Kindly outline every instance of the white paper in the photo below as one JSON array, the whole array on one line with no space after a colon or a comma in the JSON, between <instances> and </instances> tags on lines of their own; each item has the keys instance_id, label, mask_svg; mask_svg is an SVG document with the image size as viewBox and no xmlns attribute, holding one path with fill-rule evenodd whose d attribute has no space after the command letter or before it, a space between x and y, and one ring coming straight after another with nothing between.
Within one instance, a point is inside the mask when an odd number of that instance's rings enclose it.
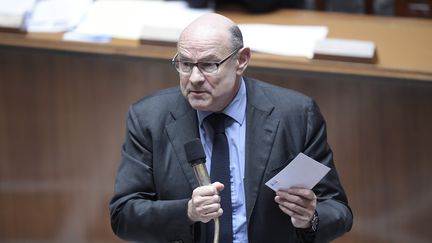
<instances>
[{"instance_id":1,"label":"white paper","mask_svg":"<svg viewBox=\"0 0 432 243\"><path fill-rule=\"evenodd\" d=\"M350 39L345 39L327 38L329 39L322 40L317 42L314 48L314 53L330 55L339 56L357 57L366 58L372 58L374 54L375 50L375 44L371 41L358 40Z\"/></svg>"},{"instance_id":2,"label":"white paper","mask_svg":"<svg viewBox=\"0 0 432 243\"><path fill-rule=\"evenodd\" d=\"M79 24L88 10L92 3L92 0L46 0L44 1L39 1L35 8L31 17L28 22L27 29L28 32L62 32L70 30Z\"/></svg>"},{"instance_id":3,"label":"white paper","mask_svg":"<svg viewBox=\"0 0 432 243\"><path fill-rule=\"evenodd\" d=\"M254 51L274 54L292 56L298 56L312 58L313 56L313 51L316 41L324 39L328 32L328 28L325 26L296 26L286 25L264 24L240 24L239 26L243 34L245 46L249 46Z\"/></svg>"},{"instance_id":4,"label":"white paper","mask_svg":"<svg viewBox=\"0 0 432 243\"><path fill-rule=\"evenodd\" d=\"M302 153L299 153L290 163L275 176L265 183L269 187L273 190L276 191L280 189L287 189L297 187L311 189L330 171L330 168L318 162L313 159Z\"/></svg>"},{"instance_id":5,"label":"white paper","mask_svg":"<svg viewBox=\"0 0 432 243\"><path fill-rule=\"evenodd\" d=\"M95 35L83 34L75 32L67 32L63 34L63 40L70 41L84 42L97 43L107 43L111 42L112 39L111 36L103 35Z\"/></svg>"},{"instance_id":6,"label":"white paper","mask_svg":"<svg viewBox=\"0 0 432 243\"><path fill-rule=\"evenodd\" d=\"M20 15L24 13L25 12L30 11L33 7L36 1L37 0L14 0L16 1L10 0L0 0L0 14Z\"/></svg>"},{"instance_id":7,"label":"white paper","mask_svg":"<svg viewBox=\"0 0 432 243\"><path fill-rule=\"evenodd\" d=\"M78 34L85 36L93 35L94 36L110 36L115 38L139 40L142 36L149 36L156 40L159 32L164 33L168 30L172 30L176 31L181 30L188 25L191 21L205 13L214 11L209 9L199 10L194 10L189 8L186 2L180 1L169 2L159 1L149 1L125 0L121 1L111 0L96 1L93 5L83 21L74 31ZM146 34L145 29L151 29L151 35ZM177 40L178 36L174 39Z\"/></svg>"},{"instance_id":8,"label":"white paper","mask_svg":"<svg viewBox=\"0 0 432 243\"><path fill-rule=\"evenodd\" d=\"M0 0L0 27L16 28L20 28L25 27L25 21L27 16L32 10L35 4L36 0Z\"/></svg>"}]
</instances>

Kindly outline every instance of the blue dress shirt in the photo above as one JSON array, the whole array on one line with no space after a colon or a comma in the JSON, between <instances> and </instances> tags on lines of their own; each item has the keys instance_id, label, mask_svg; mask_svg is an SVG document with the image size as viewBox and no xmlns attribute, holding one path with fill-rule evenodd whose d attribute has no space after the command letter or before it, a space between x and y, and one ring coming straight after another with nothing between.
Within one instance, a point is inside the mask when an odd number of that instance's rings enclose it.
<instances>
[{"instance_id":1,"label":"blue dress shirt","mask_svg":"<svg viewBox=\"0 0 432 243\"><path fill-rule=\"evenodd\" d=\"M225 131L228 140L229 148L230 166L231 188L231 193L233 216L233 243L248 243L246 210L244 183L245 157L246 116L246 88L243 78L241 78L240 88L237 94L231 103L222 112L232 118L227 120ZM202 122L211 112L198 111L199 127L200 134L206 156L206 166L209 173L210 173L211 164L212 144L213 137L210 125Z\"/></svg>"}]
</instances>

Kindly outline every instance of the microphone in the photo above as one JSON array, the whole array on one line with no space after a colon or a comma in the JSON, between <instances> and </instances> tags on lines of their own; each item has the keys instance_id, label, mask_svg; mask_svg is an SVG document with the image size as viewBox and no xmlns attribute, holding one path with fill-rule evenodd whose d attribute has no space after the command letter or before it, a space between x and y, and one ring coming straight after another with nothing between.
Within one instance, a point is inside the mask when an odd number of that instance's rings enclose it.
<instances>
[{"instance_id":1,"label":"microphone","mask_svg":"<svg viewBox=\"0 0 432 243\"><path fill-rule=\"evenodd\" d=\"M195 175L198 181L200 186L210 185L211 183L207 170L205 166L206 158L206 156L201 143L200 139L196 138L184 144L184 148L186 153L186 157L188 161L194 169Z\"/></svg>"},{"instance_id":2,"label":"microphone","mask_svg":"<svg viewBox=\"0 0 432 243\"><path fill-rule=\"evenodd\" d=\"M206 156L199 138L196 138L184 144L185 154L186 152L186 157L188 161L194 169L195 175L198 181L200 186L210 185L211 181L206 168L205 164L206 160ZM213 243L219 243L219 220L216 216L214 219L214 238Z\"/></svg>"}]
</instances>

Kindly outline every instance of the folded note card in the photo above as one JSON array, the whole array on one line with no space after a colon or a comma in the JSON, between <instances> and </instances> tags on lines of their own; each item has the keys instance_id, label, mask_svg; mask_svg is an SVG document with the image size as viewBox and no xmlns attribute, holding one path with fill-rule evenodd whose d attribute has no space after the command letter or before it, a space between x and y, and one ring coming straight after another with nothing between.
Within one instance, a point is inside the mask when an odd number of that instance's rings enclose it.
<instances>
[{"instance_id":1,"label":"folded note card","mask_svg":"<svg viewBox=\"0 0 432 243\"><path fill-rule=\"evenodd\" d=\"M289 164L276 175L268 181L265 184L269 187L275 191L282 189L286 189L296 187L311 189L330 171L330 168L318 162L313 159L302 153L299 153Z\"/></svg>"}]
</instances>

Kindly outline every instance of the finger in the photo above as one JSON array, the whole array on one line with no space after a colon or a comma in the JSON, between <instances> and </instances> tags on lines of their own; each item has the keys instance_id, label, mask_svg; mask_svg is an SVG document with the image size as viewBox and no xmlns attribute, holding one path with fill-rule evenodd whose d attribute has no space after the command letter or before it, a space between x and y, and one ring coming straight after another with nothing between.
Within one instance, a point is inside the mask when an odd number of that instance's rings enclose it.
<instances>
[{"instance_id":1,"label":"finger","mask_svg":"<svg viewBox=\"0 0 432 243\"><path fill-rule=\"evenodd\" d=\"M276 195L281 199L279 200L284 201L298 205L305 208L308 208L312 207L314 202L310 200L296 195L290 194L287 192L277 192L277 194Z\"/></svg>"},{"instance_id":2,"label":"finger","mask_svg":"<svg viewBox=\"0 0 432 243\"><path fill-rule=\"evenodd\" d=\"M203 196L196 196L196 195L192 197L192 205L196 208L197 208L213 204L220 204L220 200L221 200L219 195Z\"/></svg>"},{"instance_id":3,"label":"finger","mask_svg":"<svg viewBox=\"0 0 432 243\"><path fill-rule=\"evenodd\" d=\"M282 198L282 199L299 205L305 208L314 209L315 209L316 205L316 197L314 193L310 190L307 190L311 192L304 192L305 194L297 195L299 194L294 194L289 191L279 191L275 194L279 196ZM304 197L303 195L309 194L310 193L312 194L310 196L308 195Z\"/></svg>"},{"instance_id":4,"label":"finger","mask_svg":"<svg viewBox=\"0 0 432 243\"><path fill-rule=\"evenodd\" d=\"M214 204L205 205L201 208L203 209L203 214L206 215L216 212L218 212L221 207L222 206L218 203L212 203Z\"/></svg>"},{"instance_id":5,"label":"finger","mask_svg":"<svg viewBox=\"0 0 432 243\"><path fill-rule=\"evenodd\" d=\"M223 211L220 207L219 210L215 212L212 212L202 216L200 220L201 221L205 223L206 223L215 218L220 217L223 213Z\"/></svg>"},{"instance_id":6,"label":"finger","mask_svg":"<svg viewBox=\"0 0 432 243\"><path fill-rule=\"evenodd\" d=\"M284 199L284 198L280 196L276 196L275 199L276 202L280 205L299 215L303 216L310 217L313 213L314 208L310 207L311 208L304 207L301 205L294 202L288 201Z\"/></svg>"},{"instance_id":7,"label":"finger","mask_svg":"<svg viewBox=\"0 0 432 243\"><path fill-rule=\"evenodd\" d=\"M214 215L218 215L220 207L220 204L218 203L213 203L215 204L204 205L193 208L192 209L193 218L197 219L200 221L205 221L214 217Z\"/></svg>"},{"instance_id":8,"label":"finger","mask_svg":"<svg viewBox=\"0 0 432 243\"><path fill-rule=\"evenodd\" d=\"M310 221L309 217L305 216L306 215L301 215L281 205L279 205L279 207L284 213L297 220L299 220L303 222L308 222Z\"/></svg>"},{"instance_id":9,"label":"finger","mask_svg":"<svg viewBox=\"0 0 432 243\"><path fill-rule=\"evenodd\" d=\"M303 188L289 188L291 189L283 190L279 190L276 192L282 195L290 195L297 196L303 198L307 200L312 200L316 199L316 196L312 190Z\"/></svg>"},{"instance_id":10,"label":"finger","mask_svg":"<svg viewBox=\"0 0 432 243\"><path fill-rule=\"evenodd\" d=\"M212 182L212 186L214 186L217 191L217 192L221 192L224 188L224 185L222 183L218 182L214 182L213 184Z\"/></svg>"},{"instance_id":11,"label":"finger","mask_svg":"<svg viewBox=\"0 0 432 243\"><path fill-rule=\"evenodd\" d=\"M217 187L213 185L206 185L208 186L203 186L197 187L197 188L193 190L193 195L206 196L208 196L217 195L218 193Z\"/></svg>"},{"instance_id":12,"label":"finger","mask_svg":"<svg viewBox=\"0 0 432 243\"><path fill-rule=\"evenodd\" d=\"M218 203L211 203L207 204L203 204L196 207L196 211L200 213L202 215L204 215L218 210L219 207L220 209L220 204Z\"/></svg>"},{"instance_id":13,"label":"finger","mask_svg":"<svg viewBox=\"0 0 432 243\"><path fill-rule=\"evenodd\" d=\"M286 191L290 194L293 194L301 197L306 199L313 200L317 197L316 196L312 190L304 188L290 188Z\"/></svg>"}]
</instances>

